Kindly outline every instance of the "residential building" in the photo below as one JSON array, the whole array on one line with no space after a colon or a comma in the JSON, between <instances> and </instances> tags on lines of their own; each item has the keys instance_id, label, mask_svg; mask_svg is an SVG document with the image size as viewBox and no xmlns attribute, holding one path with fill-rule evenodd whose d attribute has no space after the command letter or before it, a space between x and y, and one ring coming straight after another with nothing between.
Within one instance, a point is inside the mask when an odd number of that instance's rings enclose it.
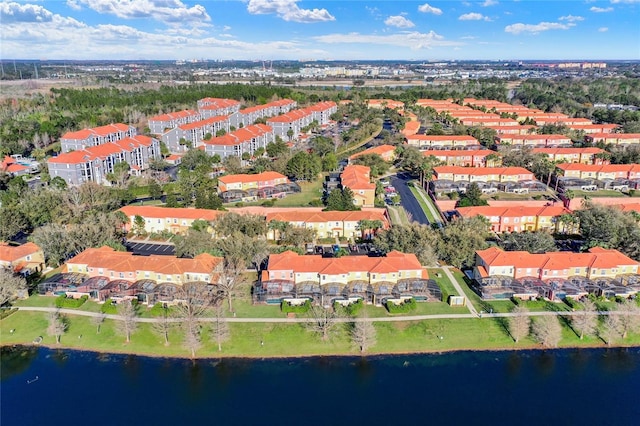
<instances>
[{"instance_id":1,"label":"residential building","mask_svg":"<svg viewBox=\"0 0 640 426\"><path fill-rule=\"evenodd\" d=\"M490 230L497 233L509 232L538 231L544 230L554 232L563 231L566 224L563 224L557 219L564 214L571 214L571 211L560 205L541 206L535 206L531 207L521 206L505 207L489 206L459 207L455 209L462 218L469 218L477 216L483 216L489 221Z\"/></svg>"},{"instance_id":2,"label":"residential building","mask_svg":"<svg viewBox=\"0 0 640 426\"><path fill-rule=\"evenodd\" d=\"M383 160L387 162L392 162L397 158L395 153L396 147L391 145L383 144L385 145L381 145L366 149L365 150L352 155L349 157L349 161L352 162L352 160L364 155L373 154L379 155Z\"/></svg>"},{"instance_id":3,"label":"residential building","mask_svg":"<svg viewBox=\"0 0 640 426\"><path fill-rule=\"evenodd\" d=\"M538 134L520 135L502 134L495 136L494 140L499 150L507 146L515 148L529 147L533 148L554 147L572 147L572 141L569 137L562 135L536 135Z\"/></svg>"},{"instance_id":4,"label":"residential building","mask_svg":"<svg viewBox=\"0 0 640 426\"><path fill-rule=\"evenodd\" d=\"M161 135L161 139L166 145L171 152L185 152L192 147L197 148L203 145L203 141L206 136L214 137L219 131L230 132L230 125L228 116L213 116L202 120L196 121L178 126ZM183 142L189 142L188 145Z\"/></svg>"},{"instance_id":5,"label":"residential building","mask_svg":"<svg viewBox=\"0 0 640 426\"><path fill-rule=\"evenodd\" d=\"M463 118L465 117L459 119L460 123L466 126L506 126L519 127L520 123L514 119L506 118L500 118L498 115L494 118L489 117L477 118Z\"/></svg>"},{"instance_id":6,"label":"residential building","mask_svg":"<svg viewBox=\"0 0 640 426\"><path fill-rule=\"evenodd\" d=\"M559 125L572 126L576 125L580 126L585 125L591 125L593 124L591 120L584 118L571 118L567 116L562 117L551 114L547 114L545 115L535 115L532 117L535 121L537 126L552 125Z\"/></svg>"},{"instance_id":7,"label":"residential building","mask_svg":"<svg viewBox=\"0 0 640 426\"><path fill-rule=\"evenodd\" d=\"M144 232L150 233L170 232L174 234L184 234L192 225L194 221L199 220L210 222L218 218L224 212L217 210L186 208L175 208L152 206L130 206L121 207L119 211L125 214L129 220L124 229L128 232L134 228L136 215L142 217L145 223Z\"/></svg>"},{"instance_id":8,"label":"residential building","mask_svg":"<svg viewBox=\"0 0 640 426\"><path fill-rule=\"evenodd\" d=\"M381 109L387 108L399 110L404 110L404 104L403 102L390 99L369 99L366 101L368 108Z\"/></svg>"},{"instance_id":9,"label":"residential building","mask_svg":"<svg viewBox=\"0 0 640 426\"><path fill-rule=\"evenodd\" d=\"M159 140L142 135L138 135L124 139L61 154L48 160L47 165L51 179L58 176L62 178L70 185L78 185L90 181L100 184L108 183L107 174L112 173L114 169L114 165L120 162L125 162L131 165L131 174L137 174L148 168L150 161L161 157Z\"/></svg>"},{"instance_id":10,"label":"residential building","mask_svg":"<svg viewBox=\"0 0 640 426\"><path fill-rule=\"evenodd\" d=\"M359 165L347 165L344 169L340 177L342 188L350 188L353 194L353 201L356 206L363 207L373 207L375 200L375 184L370 181L370 167Z\"/></svg>"},{"instance_id":11,"label":"residential building","mask_svg":"<svg viewBox=\"0 0 640 426\"><path fill-rule=\"evenodd\" d=\"M553 162L581 163L584 164L604 164L609 162L605 160L598 155L606 152L602 149L594 147L588 147L586 148L533 148L531 152L535 154L544 154Z\"/></svg>"},{"instance_id":12,"label":"residential building","mask_svg":"<svg viewBox=\"0 0 640 426\"><path fill-rule=\"evenodd\" d=\"M584 253L564 252L554 252L535 254L523 251L504 251L496 246L476 252L476 259L473 271L474 278L479 279L496 276L520 279L531 277L542 280L559 279L568 279L572 277L581 277L589 279L612 279L623 275L638 274L640 263L631 259L617 250L594 247Z\"/></svg>"},{"instance_id":13,"label":"residential building","mask_svg":"<svg viewBox=\"0 0 640 426\"><path fill-rule=\"evenodd\" d=\"M418 121L409 121L405 123L405 127L399 132L405 137L405 139L413 135L417 134L420 129L421 125L422 124Z\"/></svg>"},{"instance_id":14,"label":"residential building","mask_svg":"<svg viewBox=\"0 0 640 426\"><path fill-rule=\"evenodd\" d=\"M326 238L343 237L351 239L366 238L371 237L374 230L370 229L360 229L359 222L364 220L373 221L380 221L381 229L388 229L391 225L385 209L369 209L358 211L321 211L295 208L283 211L267 212L266 217L267 224L273 221L287 222L293 226L298 227L314 229L318 238ZM270 230L268 234L268 239L277 239L277 230Z\"/></svg>"},{"instance_id":15,"label":"residential building","mask_svg":"<svg viewBox=\"0 0 640 426\"><path fill-rule=\"evenodd\" d=\"M482 146L477 139L471 136L463 135L429 135L415 134L407 137L406 141L408 145L417 147L420 149L478 149Z\"/></svg>"},{"instance_id":16,"label":"residential building","mask_svg":"<svg viewBox=\"0 0 640 426\"><path fill-rule=\"evenodd\" d=\"M572 163L564 163L556 165L557 173L561 176L570 178L603 180L640 179L640 164L604 164L600 165Z\"/></svg>"},{"instance_id":17,"label":"residential building","mask_svg":"<svg viewBox=\"0 0 640 426\"><path fill-rule=\"evenodd\" d=\"M148 125L150 133L157 135L161 135L172 129L181 125L201 120L202 118L201 114L197 111L193 110L184 110L180 111L159 115L149 118Z\"/></svg>"},{"instance_id":18,"label":"residential building","mask_svg":"<svg viewBox=\"0 0 640 426\"><path fill-rule=\"evenodd\" d=\"M300 255L289 250L283 253L270 255L266 270L262 272L261 279L258 288L258 292L281 294L285 292L294 293L299 297L320 297L316 301L322 303L330 303L333 298L345 298L353 296L364 298L368 302L376 304L383 302L383 298L398 295L413 294L428 278L428 273L422 266L415 255L393 251L382 257L346 256L335 258L328 258L318 255Z\"/></svg>"},{"instance_id":19,"label":"residential building","mask_svg":"<svg viewBox=\"0 0 640 426\"><path fill-rule=\"evenodd\" d=\"M233 190L246 191L253 189L262 189L288 183L289 181L287 177L277 172L271 171L255 174L240 174L220 176L218 179L218 188L219 192L224 192Z\"/></svg>"},{"instance_id":20,"label":"residential building","mask_svg":"<svg viewBox=\"0 0 640 426\"><path fill-rule=\"evenodd\" d=\"M302 129L310 125L315 121L319 126L324 126L329 123L331 115L337 111L337 104L332 101L327 101L318 103L309 107L290 111L286 113L268 119L267 124L273 128L274 135L280 137L285 140L297 139L300 134Z\"/></svg>"},{"instance_id":21,"label":"residential building","mask_svg":"<svg viewBox=\"0 0 640 426\"><path fill-rule=\"evenodd\" d=\"M574 131L581 131L585 134L611 133L612 133L621 126L617 124L572 124L567 126Z\"/></svg>"},{"instance_id":22,"label":"residential building","mask_svg":"<svg viewBox=\"0 0 640 426\"><path fill-rule=\"evenodd\" d=\"M295 101L288 99L282 99L265 104L244 108L230 115L229 118L231 126L237 129L253 124L259 119L272 117L286 113L297 107L297 103Z\"/></svg>"},{"instance_id":23,"label":"residential building","mask_svg":"<svg viewBox=\"0 0 640 426\"><path fill-rule=\"evenodd\" d=\"M19 273L23 275L28 275L35 272L39 272L43 270L45 263L45 259L43 251L39 246L31 242L16 246L10 245L0 242L0 268L9 270L15 273Z\"/></svg>"},{"instance_id":24,"label":"residential building","mask_svg":"<svg viewBox=\"0 0 640 426\"><path fill-rule=\"evenodd\" d=\"M585 135L584 139L586 143L594 144L601 143L607 145L611 144L618 146L624 146L635 145L640 144L640 133L594 133Z\"/></svg>"},{"instance_id":25,"label":"residential building","mask_svg":"<svg viewBox=\"0 0 640 426\"><path fill-rule=\"evenodd\" d=\"M498 136L505 135L526 135L534 133L537 127L533 125L521 125L517 126L484 126L495 130Z\"/></svg>"},{"instance_id":26,"label":"residential building","mask_svg":"<svg viewBox=\"0 0 640 426\"><path fill-rule=\"evenodd\" d=\"M477 168L454 166L439 166L434 168L434 180L447 180L455 182L480 182L487 183L491 182L504 183L513 183L525 181L531 181L535 180L533 173L521 167L491 167Z\"/></svg>"},{"instance_id":27,"label":"residential building","mask_svg":"<svg viewBox=\"0 0 640 426\"><path fill-rule=\"evenodd\" d=\"M261 148L265 149L268 144L274 141L274 135L271 127L263 124L256 124L247 126L231 132L224 135L201 141L205 152L210 155L219 155L221 159L231 156L235 156L241 158L244 153L248 153L253 157L257 149Z\"/></svg>"},{"instance_id":28,"label":"residential building","mask_svg":"<svg viewBox=\"0 0 640 426\"><path fill-rule=\"evenodd\" d=\"M180 285L191 282L202 282L212 284L216 284L223 266L223 259L206 253L201 254L191 259L156 255L144 256L137 256L130 252L124 252L116 251L109 247L105 246L99 248L89 248L66 262L66 272L84 274L89 277L104 277L110 280L121 280L133 283L142 280L151 280L157 283L165 283Z\"/></svg>"},{"instance_id":29,"label":"residential building","mask_svg":"<svg viewBox=\"0 0 640 426\"><path fill-rule=\"evenodd\" d=\"M207 97L197 101L197 107L202 119L221 116L228 116L239 111L241 105L239 101L230 99L214 98Z\"/></svg>"},{"instance_id":30,"label":"residential building","mask_svg":"<svg viewBox=\"0 0 640 426\"><path fill-rule=\"evenodd\" d=\"M100 145L111 142L115 142L122 139L134 137L137 133L135 127L121 123L114 124L65 133L60 139L62 153L80 150L91 147Z\"/></svg>"},{"instance_id":31,"label":"residential building","mask_svg":"<svg viewBox=\"0 0 640 426\"><path fill-rule=\"evenodd\" d=\"M0 164L0 172L4 172L13 177L18 176L26 175L30 173L30 168L19 163L16 159L11 157L7 155Z\"/></svg>"},{"instance_id":32,"label":"residential building","mask_svg":"<svg viewBox=\"0 0 640 426\"><path fill-rule=\"evenodd\" d=\"M422 151L423 155L427 157L432 156L449 166L478 167L495 167L501 165L501 155L495 151L484 149L478 150L428 150Z\"/></svg>"}]
</instances>

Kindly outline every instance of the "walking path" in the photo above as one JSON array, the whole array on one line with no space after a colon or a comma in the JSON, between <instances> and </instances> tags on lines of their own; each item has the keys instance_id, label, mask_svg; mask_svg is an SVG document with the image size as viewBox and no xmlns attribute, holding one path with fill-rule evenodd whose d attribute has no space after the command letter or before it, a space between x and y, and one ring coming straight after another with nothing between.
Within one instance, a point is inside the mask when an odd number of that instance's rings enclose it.
<instances>
[{"instance_id":1,"label":"walking path","mask_svg":"<svg viewBox=\"0 0 640 426\"><path fill-rule=\"evenodd\" d=\"M464 296L466 300L466 305L469 309L470 313L477 317L478 313L475 307L469 298L467 298L459 282L453 275L449 269L452 267L446 266L441 269L446 273L447 277L454 287L460 296Z\"/></svg>"}]
</instances>

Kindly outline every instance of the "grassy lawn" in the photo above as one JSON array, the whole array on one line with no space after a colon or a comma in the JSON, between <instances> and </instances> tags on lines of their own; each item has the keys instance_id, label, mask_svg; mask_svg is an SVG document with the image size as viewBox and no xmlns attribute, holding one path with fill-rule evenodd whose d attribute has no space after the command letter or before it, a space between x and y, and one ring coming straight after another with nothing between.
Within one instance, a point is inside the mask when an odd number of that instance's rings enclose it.
<instances>
[{"instance_id":1,"label":"grassy lawn","mask_svg":"<svg viewBox=\"0 0 640 426\"><path fill-rule=\"evenodd\" d=\"M486 195L482 197L488 200L504 200L511 201L509 200L518 201L543 200L545 196L557 199L557 196L553 193L549 191L543 192L538 192L527 194L519 194L503 192L499 192L498 194L490 195Z\"/></svg>"},{"instance_id":2,"label":"grassy lawn","mask_svg":"<svg viewBox=\"0 0 640 426\"><path fill-rule=\"evenodd\" d=\"M459 295L457 291L451 282L444 273L441 268L429 268L428 270L429 278L434 280L440 287L443 291L450 295ZM438 278L438 274L440 275Z\"/></svg>"},{"instance_id":3,"label":"grassy lawn","mask_svg":"<svg viewBox=\"0 0 640 426\"><path fill-rule=\"evenodd\" d=\"M402 207L391 206L387 206L392 225L408 225L409 221L406 210Z\"/></svg>"},{"instance_id":4,"label":"grassy lawn","mask_svg":"<svg viewBox=\"0 0 640 426\"><path fill-rule=\"evenodd\" d=\"M434 217L427 205L423 199L420 195L420 189L410 185L410 189L416 199L420 205L430 223L435 223L442 221L438 218Z\"/></svg>"},{"instance_id":5,"label":"grassy lawn","mask_svg":"<svg viewBox=\"0 0 640 426\"><path fill-rule=\"evenodd\" d=\"M309 203L313 200L322 198L323 190L324 174L313 182L299 182L301 189L301 193L289 194L284 198L276 200L274 206L277 207L310 207ZM241 204L245 206L259 206L266 200L258 200L260 201L243 203ZM226 203L225 207L233 207L238 203Z\"/></svg>"},{"instance_id":6,"label":"grassy lawn","mask_svg":"<svg viewBox=\"0 0 640 426\"><path fill-rule=\"evenodd\" d=\"M472 349L527 348L540 347L528 338L515 345L505 330L506 323L500 318L492 319L479 319L439 320L385 323L375 323L377 342L370 353L394 353ZM207 325L203 327L203 347L197 352L197 356L251 356L255 357L319 355L326 354L357 354L348 337L348 325L336 325L336 334L331 340L324 342L300 324L249 324L231 323L230 328L230 340L223 344L223 352L218 352ZM114 321L108 320L102 325L100 334L96 334L96 328L87 317L67 316L68 329L61 339L61 347L123 353L151 354L159 356L188 356L188 352L182 345L183 335L177 326L170 334L170 344L165 346L162 337L153 332L150 324L141 324L133 335L130 343L125 343L123 335L117 332ZM0 332L3 337L2 344L28 344L37 336L43 336L43 344L56 347L54 338L46 334L47 322L46 313L18 312L0 322ZM563 338L559 346L605 346L598 338L588 337L581 341L571 329L561 320L563 327ZM640 334L632 334L624 342L620 339L615 343L627 345L640 345ZM16 329L11 335L9 329Z\"/></svg>"},{"instance_id":7,"label":"grassy lawn","mask_svg":"<svg viewBox=\"0 0 640 426\"><path fill-rule=\"evenodd\" d=\"M610 190L586 191L576 190L572 190L574 198L582 198L586 196L591 198L596 197L626 197L629 195L620 191Z\"/></svg>"}]
</instances>

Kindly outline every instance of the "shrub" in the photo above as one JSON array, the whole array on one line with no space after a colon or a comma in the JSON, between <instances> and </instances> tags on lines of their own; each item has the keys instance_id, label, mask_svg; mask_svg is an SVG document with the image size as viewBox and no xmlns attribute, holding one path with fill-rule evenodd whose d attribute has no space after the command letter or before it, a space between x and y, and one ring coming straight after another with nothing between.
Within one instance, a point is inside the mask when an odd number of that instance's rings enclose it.
<instances>
[{"instance_id":1,"label":"shrub","mask_svg":"<svg viewBox=\"0 0 640 426\"><path fill-rule=\"evenodd\" d=\"M338 302L334 302L334 310L338 310L343 309L345 313L349 316L353 317L357 316L362 309L364 305L362 298L357 300L358 301L353 302L346 306L341 306Z\"/></svg>"},{"instance_id":2,"label":"shrub","mask_svg":"<svg viewBox=\"0 0 640 426\"><path fill-rule=\"evenodd\" d=\"M244 202L236 202L235 205L235 207L242 207L244 206Z\"/></svg>"},{"instance_id":3,"label":"shrub","mask_svg":"<svg viewBox=\"0 0 640 426\"><path fill-rule=\"evenodd\" d=\"M286 301L281 301L281 311L284 313L293 313L300 314L308 312L310 308L311 304L310 300L306 300L302 305L292 305Z\"/></svg>"},{"instance_id":4,"label":"shrub","mask_svg":"<svg viewBox=\"0 0 640 426\"><path fill-rule=\"evenodd\" d=\"M277 200L273 198L271 199L266 200L261 203L261 206L268 207L273 207Z\"/></svg>"},{"instance_id":5,"label":"shrub","mask_svg":"<svg viewBox=\"0 0 640 426\"><path fill-rule=\"evenodd\" d=\"M575 310L580 308L580 304L578 302L571 298L567 298L567 297L563 299L563 302L569 306L572 310Z\"/></svg>"},{"instance_id":6,"label":"shrub","mask_svg":"<svg viewBox=\"0 0 640 426\"><path fill-rule=\"evenodd\" d=\"M77 308L81 306L88 300L88 295L83 295L80 299L69 298L64 294L57 297L55 301L55 306L58 308Z\"/></svg>"},{"instance_id":7,"label":"shrub","mask_svg":"<svg viewBox=\"0 0 640 426\"><path fill-rule=\"evenodd\" d=\"M110 298L108 298L101 307L101 312L107 314L116 314L117 312L117 308L116 306Z\"/></svg>"},{"instance_id":8,"label":"shrub","mask_svg":"<svg viewBox=\"0 0 640 426\"><path fill-rule=\"evenodd\" d=\"M18 308L12 308L8 309L1 309L0 312L0 320L4 319L5 318L18 311Z\"/></svg>"},{"instance_id":9,"label":"shrub","mask_svg":"<svg viewBox=\"0 0 640 426\"><path fill-rule=\"evenodd\" d=\"M314 199L309 202L309 205L313 207L320 207L324 205L321 199L319 198L315 199Z\"/></svg>"},{"instance_id":10,"label":"shrub","mask_svg":"<svg viewBox=\"0 0 640 426\"><path fill-rule=\"evenodd\" d=\"M163 303L157 303L152 307L151 307L149 311L150 315L154 316L155 317L160 317L165 315L165 312L168 316L169 315L173 312L173 308L171 307L167 307L165 308Z\"/></svg>"},{"instance_id":11,"label":"shrub","mask_svg":"<svg viewBox=\"0 0 640 426\"><path fill-rule=\"evenodd\" d=\"M411 312L416 309L416 303L415 299L411 298L398 305L392 302L387 301L385 305L389 313L394 314Z\"/></svg>"},{"instance_id":12,"label":"shrub","mask_svg":"<svg viewBox=\"0 0 640 426\"><path fill-rule=\"evenodd\" d=\"M517 306L522 306L528 309L541 309L547 306L548 302L542 298L538 298L534 300L530 300L526 301L516 297L512 297L512 302Z\"/></svg>"}]
</instances>

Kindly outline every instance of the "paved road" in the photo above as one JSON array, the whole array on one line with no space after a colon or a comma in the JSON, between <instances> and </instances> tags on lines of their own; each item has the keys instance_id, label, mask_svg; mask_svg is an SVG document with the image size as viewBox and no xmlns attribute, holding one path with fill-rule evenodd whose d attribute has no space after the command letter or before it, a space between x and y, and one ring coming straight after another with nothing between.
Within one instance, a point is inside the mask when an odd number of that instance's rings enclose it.
<instances>
[{"instance_id":1,"label":"paved road","mask_svg":"<svg viewBox=\"0 0 640 426\"><path fill-rule=\"evenodd\" d=\"M393 175L389 177L391 183L399 194L401 198L401 204L412 217L413 220L419 223L429 225L429 222L417 199L415 197L407 185L409 178L404 175Z\"/></svg>"},{"instance_id":2,"label":"paved road","mask_svg":"<svg viewBox=\"0 0 640 426\"><path fill-rule=\"evenodd\" d=\"M154 255L158 255L175 256L175 248L173 244L169 243L148 242L135 240L133 241L127 241L125 244L127 250L132 252L137 255L142 255L147 256L152 254Z\"/></svg>"}]
</instances>

